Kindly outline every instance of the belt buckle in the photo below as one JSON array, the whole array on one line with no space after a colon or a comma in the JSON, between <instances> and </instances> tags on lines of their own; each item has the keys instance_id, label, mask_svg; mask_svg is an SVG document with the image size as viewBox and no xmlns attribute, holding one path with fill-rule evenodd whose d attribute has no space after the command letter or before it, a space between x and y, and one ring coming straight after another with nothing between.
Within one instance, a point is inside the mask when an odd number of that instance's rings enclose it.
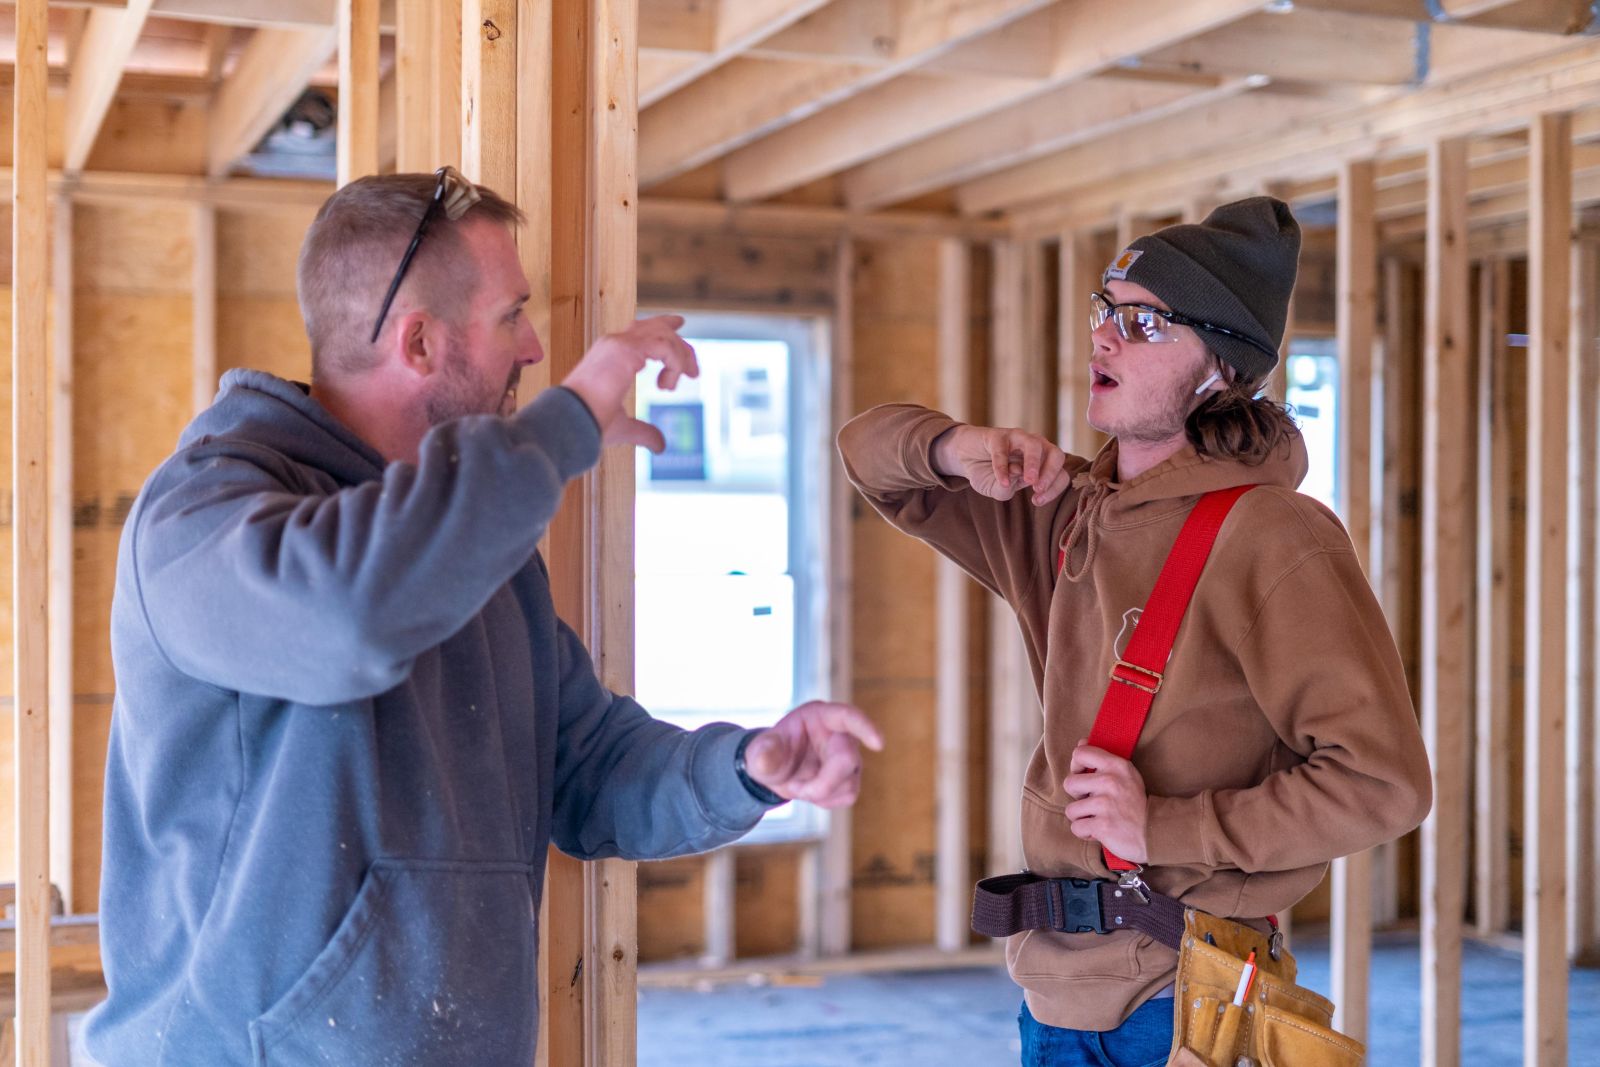
<instances>
[{"instance_id":1,"label":"belt buckle","mask_svg":"<svg viewBox=\"0 0 1600 1067\"><path fill-rule=\"evenodd\" d=\"M1052 929L1069 933L1107 933L1101 908L1098 881L1089 879L1060 878L1050 880L1050 888L1047 894Z\"/></svg>"},{"instance_id":2,"label":"belt buckle","mask_svg":"<svg viewBox=\"0 0 1600 1067\"><path fill-rule=\"evenodd\" d=\"M1126 661L1119 658L1114 664L1109 675L1111 680L1136 689L1152 696L1159 693L1164 679L1163 674ZM1139 680L1121 676L1118 672L1122 668L1153 680L1153 684L1143 682Z\"/></svg>"}]
</instances>

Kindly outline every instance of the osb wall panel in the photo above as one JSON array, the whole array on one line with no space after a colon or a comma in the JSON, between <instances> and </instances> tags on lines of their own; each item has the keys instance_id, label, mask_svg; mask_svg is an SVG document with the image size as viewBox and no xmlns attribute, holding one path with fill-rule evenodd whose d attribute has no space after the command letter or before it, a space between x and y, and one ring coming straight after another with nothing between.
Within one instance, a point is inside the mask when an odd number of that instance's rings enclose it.
<instances>
[{"instance_id":1,"label":"osb wall panel","mask_svg":"<svg viewBox=\"0 0 1600 1067\"><path fill-rule=\"evenodd\" d=\"M665 861L641 863L638 868L639 916L639 960L645 962L690 958L700 955L704 947L704 860L700 855Z\"/></svg>"},{"instance_id":2,"label":"osb wall panel","mask_svg":"<svg viewBox=\"0 0 1600 1067\"><path fill-rule=\"evenodd\" d=\"M719 231L699 231L647 226L639 232L639 300L641 307L667 309L691 307L731 310L824 311L832 307L835 241L825 237L740 235Z\"/></svg>"},{"instance_id":3,"label":"osb wall panel","mask_svg":"<svg viewBox=\"0 0 1600 1067\"><path fill-rule=\"evenodd\" d=\"M799 936L801 849L797 846L758 846L738 851L735 863L735 951L739 957L757 957L792 954L796 950Z\"/></svg>"},{"instance_id":4,"label":"osb wall panel","mask_svg":"<svg viewBox=\"0 0 1600 1067\"><path fill-rule=\"evenodd\" d=\"M315 208L298 206L246 211L220 210L216 222L218 275L217 350L219 375L238 366L264 370L286 379L308 381L310 376L310 350L296 296L296 263L303 237L315 214Z\"/></svg>"},{"instance_id":5,"label":"osb wall panel","mask_svg":"<svg viewBox=\"0 0 1600 1067\"><path fill-rule=\"evenodd\" d=\"M80 909L93 910L98 896L103 770L114 686L109 649L109 612L121 526L145 477L170 453L191 414L193 215L188 203L79 203L75 210L74 243L74 633L74 875ZM294 300L294 260L309 213L303 209L224 212L218 222L219 360L223 367L249 364L303 379L309 367L308 350ZM0 532L0 689L10 689L9 432L0 433L0 483L7 487ZM12 772L9 721L0 725L0 807L8 808ZM13 827L9 818L0 819L0 881L14 876ZM8 353L10 304L6 296L0 338ZM0 380L9 389L10 363L6 354ZM8 281L10 263L0 262ZM0 425L9 424L8 406Z\"/></svg>"},{"instance_id":6,"label":"osb wall panel","mask_svg":"<svg viewBox=\"0 0 1600 1067\"><path fill-rule=\"evenodd\" d=\"M198 175L206 172L207 109L204 100L190 97L150 95L114 100L86 164L88 170ZM51 89L48 102L47 164L52 168L60 168L64 157L65 86ZM14 108L12 91L8 85L0 90L0 166L11 166L13 147L12 125Z\"/></svg>"},{"instance_id":7,"label":"osb wall panel","mask_svg":"<svg viewBox=\"0 0 1600 1067\"><path fill-rule=\"evenodd\" d=\"M933 936L935 829L935 557L932 551L893 529L859 501L851 514L854 560L852 685L854 700L876 718L885 736L885 752L870 759L853 825L853 946L862 949L928 944ZM854 266L854 405L857 411L888 401L909 401L937 407L937 244L930 240L857 242Z\"/></svg>"},{"instance_id":8,"label":"osb wall panel","mask_svg":"<svg viewBox=\"0 0 1600 1067\"><path fill-rule=\"evenodd\" d=\"M219 375L231 369L242 367L263 370L288 380L310 381L310 350L297 302L292 298L236 296L219 298L217 312L217 362Z\"/></svg>"}]
</instances>

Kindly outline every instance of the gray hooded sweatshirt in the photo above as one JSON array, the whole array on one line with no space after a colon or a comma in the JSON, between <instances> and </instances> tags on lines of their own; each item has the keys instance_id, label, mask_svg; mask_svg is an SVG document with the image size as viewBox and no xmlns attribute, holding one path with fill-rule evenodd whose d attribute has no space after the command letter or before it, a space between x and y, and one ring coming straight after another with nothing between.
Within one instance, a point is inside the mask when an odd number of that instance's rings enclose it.
<instances>
[{"instance_id":1,"label":"gray hooded sweatshirt","mask_svg":"<svg viewBox=\"0 0 1600 1067\"><path fill-rule=\"evenodd\" d=\"M110 632L117 685L107 770L101 924L109 998L87 1022L88 1050L105 1066L529 1065L537 1034L536 921L548 843L578 857L667 857L712 848L747 832L765 809L734 772L735 749L747 731L724 723L685 733L602 688L581 642L555 615L537 542L556 511L564 484L596 462L601 439L589 410L567 389L550 389L514 417L459 418L428 433L416 464L385 462L298 386L256 371L235 371L145 486L123 528Z\"/></svg>"}]
</instances>

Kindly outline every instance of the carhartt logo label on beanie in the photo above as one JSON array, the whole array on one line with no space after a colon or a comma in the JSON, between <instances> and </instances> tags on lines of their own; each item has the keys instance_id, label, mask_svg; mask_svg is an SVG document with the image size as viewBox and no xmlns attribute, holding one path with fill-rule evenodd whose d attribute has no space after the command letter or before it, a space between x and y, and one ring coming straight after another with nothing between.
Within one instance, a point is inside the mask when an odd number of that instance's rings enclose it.
<instances>
[{"instance_id":1,"label":"carhartt logo label on beanie","mask_svg":"<svg viewBox=\"0 0 1600 1067\"><path fill-rule=\"evenodd\" d=\"M1114 279L1119 280L1125 280L1129 270L1143 253L1132 249L1127 249L1122 252L1105 273L1104 278L1108 280Z\"/></svg>"},{"instance_id":2,"label":"carhartt logo label on beanie","mask_svg":"<svg viewBox=\"0 0 1600 1067\"><path fill-rule=\"evenodd\" d=\"M1278 363L1274 353L1281 347L1297 270L1302 231L1286 204L1280 200L1263 195L1219 206L1200 223L1169 226L1134 241L1105 272L1105 280L1120 279L1145 287L1177 313L1240 333L1263 347L1209 330L1200 334L1207 347L1249 380L1263 379Z\"/></svg>"}]
</instances>

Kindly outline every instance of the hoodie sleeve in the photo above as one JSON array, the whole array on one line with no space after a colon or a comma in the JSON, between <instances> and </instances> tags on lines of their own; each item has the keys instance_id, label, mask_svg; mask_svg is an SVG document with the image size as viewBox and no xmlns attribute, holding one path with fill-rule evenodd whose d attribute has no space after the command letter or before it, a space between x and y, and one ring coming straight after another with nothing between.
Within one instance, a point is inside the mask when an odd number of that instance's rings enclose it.
<instances>
[{"instance_id":1,"label":"hoodie sleeve","mask_svg":"<svg viewBox=\"0 0 1600 1067\"><path fill-rule=\"evenodd\" d=\"M457 632L528 561L558 506L565 483L597 461L600 444L599 428L581 400L567 389L549 389L514 417L476 416L442 424L423 439L417 464L391 462L380 479L330 493L309 493L280 455L247 443L219 437L184 450L154 475L132 519L129 546L135 586L147 625L162 652L178 670L217 687L320 706L371 697L404 681L415 658Z\"/></svg>"},{"instance_id":2,"label":"hoodie sleeve","mask_svg":"<svg viewBox=\"0 0 1600 1067\"><path fill-rule=\"evenodd\" d=\"M961 424L940 413L907 403L876 406L847 423L839 433L838 446L848 478L874 508L895 527L925 542L950 559L989 590L1016 604L1019 590L1036 587L1040 576L1053 573L1056 550L1054 528L1056 518L1074 494L1064 493L1053 506L1035 507L1026 491L1000 502L971 490L965 478L937 474L932 465L931 449L938 436ZM1084 469L1087 461L1069 456L1068 472Z\"/></svg>"},{"instance_id":3,"label":"hoodie sleeve","mask_svg":"<svg viewBox=\"0 0 1600 1067\"><path fill-rule=\"evenodd\" d=\"M634 700L609 693L597 680L590 657L573 631L558 621L560 668L560 717L557 736L552 839L564 852L582 859L606 858L659 859L708 850L735 840L752 828L769 807L756 799L737 777L734 753L748 730L726 723L713 723L691 732L652 718Z\"/></svg>"},{"instance_id":4,"label":"hoodie sleeve","mask_svg":"<svg viewBox=\"0 0 1600 1067\"><path fill-rule=\"evenodd\" d=\"M1293 869L1329 861L1398 837L1419 825L1432 804L1429 763L1393 639L1353 549L1319 548L1291 566L1272 586L1235 651L1251 690L1281 741L1304 759L1249 788L1208 790L1191 797L1151 797L1146 815L1150 864L1202 864L1251 872Z\"/></svg>"}]
</instances>

